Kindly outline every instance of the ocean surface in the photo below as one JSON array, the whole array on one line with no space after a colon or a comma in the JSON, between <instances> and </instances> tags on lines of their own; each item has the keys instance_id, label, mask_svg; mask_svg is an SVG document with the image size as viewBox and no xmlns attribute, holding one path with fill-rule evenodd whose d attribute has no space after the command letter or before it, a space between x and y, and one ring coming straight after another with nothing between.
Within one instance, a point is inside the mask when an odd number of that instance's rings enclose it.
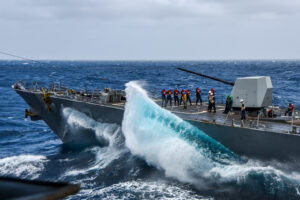
<instances>
[{"instance_id":1,"label":"ocean surface","mask_svg":"<svg viewBox=\"0 0 300 200\"><path fill-rule=\"evenodd\" d=\"M181 119L155 105L148 96L159 96L161 89L188 88L194 92L198 86L205 95L211 88L215 89L218 102L222 102L231 90L230 86L180 71L175 68L184 67L205 74L232 81L238 77L251 76L270 76L274 87L273 104L285 107L291 102L300 107L300 61L151 61L43 61L39 62L27 61L9 61L1 60L0 65L0 176L4 176L53 181L65 181L81 184L81 192L67 199L300 199L300 171L283 170L286 167L277 167L280 163L271 164L245 158L241 158ZM24 118L24 110L29 107L13 90L10 85L19 80L28 87L34 86L37 81L40 86L50 86L53 81L77 90L91 90L109 87L116 89L126 89L128 101L126 107L122 127L115 124L100 123L71 108L64 108L63 113L72 127L88 127L94 130L98 138L107 140L108 146L96 146L72 147L64 145L43 121L31 121ZM137 79L140 82L129 82Z\"/></svg>"}]
</instances>

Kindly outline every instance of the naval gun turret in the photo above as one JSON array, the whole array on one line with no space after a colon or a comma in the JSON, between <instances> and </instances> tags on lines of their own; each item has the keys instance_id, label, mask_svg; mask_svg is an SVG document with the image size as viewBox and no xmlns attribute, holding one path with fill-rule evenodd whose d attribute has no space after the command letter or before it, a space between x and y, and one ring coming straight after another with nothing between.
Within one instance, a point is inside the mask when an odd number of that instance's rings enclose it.
<instances>
[{"instance_id":1,"label":"naval gun turret","mask_svg":"<svg viewBox=\"0 0 300 200\"><path fill-rule=\"evenodd\" d=\"M229 81L224 80L192 71L182 68L177 68L180 70L217 81L229 85L233 86L231 93L233 99L233 103L232 108L240 108L241 105L240 102L243 99L248 110L257 110L268 107L268 106L272 106L272 98L273 88L270 76L259 76L245 77L237 78L234 83Z\"/></svg>"}]
</instances>

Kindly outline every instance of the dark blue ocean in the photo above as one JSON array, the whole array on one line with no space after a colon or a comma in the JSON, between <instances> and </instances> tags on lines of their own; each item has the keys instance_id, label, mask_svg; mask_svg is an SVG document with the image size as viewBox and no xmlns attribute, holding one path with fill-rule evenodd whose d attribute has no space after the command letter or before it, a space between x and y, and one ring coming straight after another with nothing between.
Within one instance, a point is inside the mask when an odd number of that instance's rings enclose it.
<instances>
[{"instance_id":1,"label":"dark blue ocean","mask_svg":"<svg viewBox=\"0 0 300 200\"><path fill-rule=\"evenodd\" d=\"M5 176L52 181L64 181L81 184L81 191L68 199L232 199L300 199L300 171L285 170L286 166L279 167L280 163L265 163L245 158L239 158L222 146L188 124L184 124L177 118L154 106L147 97L132 84L127 85L129 93L132 97L126 111L127 115L122 127L112 124L102 124L89 119L85 115L72 110L66 110L71 122L79 126L88 126L101 136L108 138L110 146L96 146L72 147L64 145L43 121L31 121L24 118L24 110L28 107L24 100L14 92L11 86L14 82L21 81L29 87L36 82L41 86L49 86L53 82L60 83L76 90L86 89L91 91L108 87L116 89L125 89L125 84L133 80L138 80L142 82L142 86L149 94L159 97L161 89L188 88L194 92L197 86L205 93L214 88L216 92L217 101L222 102L227 94L232 90L230 86L180 71L176 67L184 67L201 73L231 81L238 77L251 76L270 76L273 84L273 104L285 107L291 102L300 107L300 61L159 61L43 61L39 62L27 61L8 61L2 60L0 64L0 176ZM165 117L169 121L182 124L181 129L172 129L160 122ZM155 112L160 118L146 118L131 113L143 111L147 112ZM200 141L196 144L188 139L195 133Z\"/></svg>"}]
</instances>

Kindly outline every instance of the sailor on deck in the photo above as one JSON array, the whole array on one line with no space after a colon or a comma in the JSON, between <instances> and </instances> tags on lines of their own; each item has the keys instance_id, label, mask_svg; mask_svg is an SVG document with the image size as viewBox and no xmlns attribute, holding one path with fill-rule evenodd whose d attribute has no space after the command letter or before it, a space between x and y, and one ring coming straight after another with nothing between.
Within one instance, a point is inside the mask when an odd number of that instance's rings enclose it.
<instances>
[{"instance_id":1,"label":"sailor on deck","mask_svg":"<svg viewBox=\"0 0 300 200\"><path fill-rule=\"evenodd\" d=\"M167 99L166 106L167 108L168 102L170 102L170 106L172 106L172 91L173 90L169 89L167 95Z\"/></svg>"},{"instance_id":2,"label":"sailor on deck","mask_svg":"<svg viewBox=\"0 0 300 200\"><path fill-rule=\"evenodd\" d=\"M197 104L200 100L200 104L202 107L202 101L201 94L201 90L198 88L196 88L196 107L197 105Z\"/></svg>"},{"instance_id":3,"label":"sailor on deck","mask_svg":"<svg viewBox=\"0 0 300 200\"><path fill-rule=\"evenodd\" d=\"M240 103L241 101L241 120L246 120L246 110L245 103L243 99L241 99Z\"/></svg>"},{"instance_id":4,"label":"sailor on deck","mask_svg":"<svg viewBox=\"0 0 300 200\"><path fill-rule=\"evenodd\" d=\"M227 113L231 110L233 101L232 100L232 96L230 95L228 95L226 100L225 109L223 113L225 114L229 114Z\"/></svg>"},{"instance_id":5,"label":"sailor on deck","mask_svg":"<svg viewBox=\"0 0 300 200\"><path fill-rule=\"evenodd\" d=\"M214 109L214 113L216 113L215 100L215 98L212 92L210 91L209 90L208 101L208 112L209 112L213 111L211 110Z\"/></svg>"},{"instance_id":6,"label":"sailor on deck","mask_svg":"<svg viewBox=\"0 0 300 200\"><path fill-rule=\"evenodd\" d=\"M183 100L183 98L185 91L186 90L182 89L181 92L180 104L180 106Z\"/></svg>"},{"instance_id":7,"label":"sailor on deck","mask_svg":"<svg viewBox=\"0 0 300 200\"><path fill-rule=\"evenodd\" d=\"M294 105L291 103L290 103L286 112L285 113L285 117L288 113L289 116L293 116L292 115L294 111Z\"/></svg>"},{"instance_id":8,"label":"sailor on deck","mask_svg":"<svg viewBox=\"0 0 300 200\"><path fill-rule=\"evenodd\" d=\"M178 106L179 106L179 96L178 98L179 94L179 90L176 88L174 91L174 104L176 107L176 101Z\"/></svg>"},{"instance_id":9,"label":"sailor on deck","mask_svg":"<svg viewBox=\"0 0 300 200\"><path fill-rule=\"evenodd\" d=\"M184 105L184 109L187 109L187 96L186 92L183 92L182 95L182 100Z\"/></svg>"},{"instance_id":10,"label":"sailor on deck","mask_svg":"<svg viewBox=\"0 0 300 200\"><path fill-rule=\"evenodd\" d=\"M162 107L166 107L166 91L164 88L161 92L162 96Z\"/></svg>"},{"instance_id":11,"label":"sailor on deck","mask_svg":"<svg viewBox=\"0 0 300 200\"><path fill-rule=\"evenodd\" d=\"M191 100L190 96L191 92L188 88L186 91L187 99L188 102L189 100L190 106L192 106Z\"/></svg>"}]
</instances>

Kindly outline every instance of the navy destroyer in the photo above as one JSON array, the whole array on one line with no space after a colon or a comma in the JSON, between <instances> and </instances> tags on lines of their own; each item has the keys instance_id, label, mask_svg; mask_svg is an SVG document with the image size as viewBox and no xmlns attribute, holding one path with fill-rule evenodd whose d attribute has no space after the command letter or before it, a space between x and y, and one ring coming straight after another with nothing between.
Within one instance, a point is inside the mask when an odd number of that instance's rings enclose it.
<instances>
[{"instance_id":1,"label":"navy destroyer","mask_svg":"<svg viewBox=\"0 0 300 200\"><path fill-rule=\"evenodd\" d=\"M190 123L210 136L238 155L265 160L291 161L296 162L300 160L300 139L299 128L300 120L298 112L294 111L292 116L284 116L284 109L272 105L272 95L273 87L270 77L264 76L238 78L234 83L205 75L185 69L180 68L180 70L209 78L233 86L231 94L233 98L233 110L226 115L223 114L224 104L216 104L217 109L216 113L207 112L207 103L205 102L200 106L189 106L186 110L181 106L170 106L165 108L184 120ZM49 88L41 88L36 85L28 88L19 82L12 85L12 87L26 102L30 106L25 111L25 117L29 117L33 120L43 120L63 142L71 142L76 140L65 126L66 122L61 111L65 108L71 108L78 111L99 122L106 123L113 123L121 125L122 123L126 100L126 95L124 91L106 88L102 91L95 91L91 92L81 91L77 91L63 87L58 87L54 84ZM248 116L246 121L241 121L239 113L240 102L243 98L248 109ZM94 135L85 133L84 137L78 136L78 140L88 139L89 141L93 140ZM272 109L274 116L267 116L268 109ZM162 100L155 98L152 99L160 105Z\"/></svg>"}]
</instances>

